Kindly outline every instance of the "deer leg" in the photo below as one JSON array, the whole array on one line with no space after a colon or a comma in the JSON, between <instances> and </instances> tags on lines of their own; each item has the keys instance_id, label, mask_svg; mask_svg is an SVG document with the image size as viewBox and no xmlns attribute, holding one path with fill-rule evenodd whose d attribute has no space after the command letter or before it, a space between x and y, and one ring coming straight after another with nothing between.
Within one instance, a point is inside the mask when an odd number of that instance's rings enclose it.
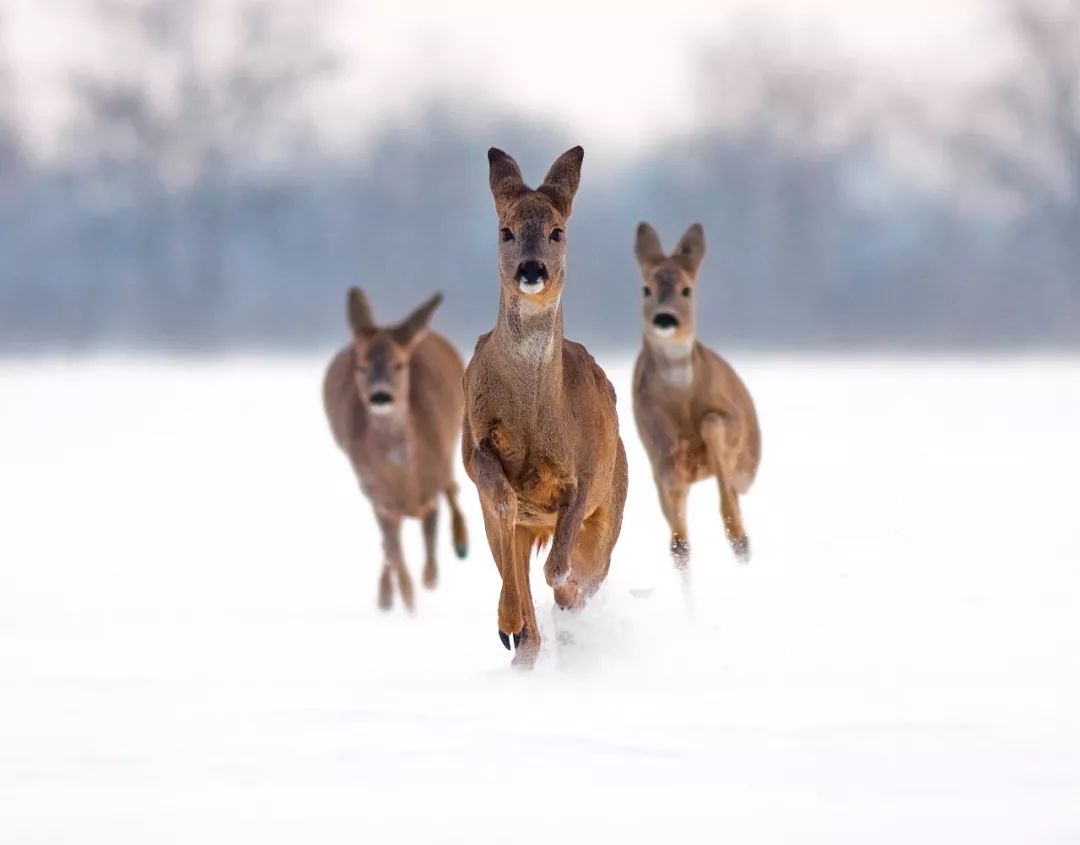
<instances>
[{"instance_id":1,"label":"deer leg","mask_svg":"<svg viewBox=\"0 0 1080 845\"><path fill-rule=\"evenodd\" d=\"M498 611L499 638L509 651L511 636L518 643L524 624L518 568L515 564L514 534L517 512L517 498L505 477L499 457L487 442L483 441L475 446L471 455L471 464L480 496L485 527L491 550L502 579Z\"/></svg>"},{"instance_id":2,"label":"deer leg","mask_svg":"<svg viewBox=\"0 0 1080 845\"><path fill-rule=\"evenodd\" d=\"M436 546L438 519L438 505L434 502L430 509L422 518L422 526L425 549L425 564L422 579L423 586L428 589L434 589L438 581L438 571L436 559Z\"/></svg>"},{"instance_id":3,"label":"deer leg","mask_svg":"<svg viewBox=\"0 0 1080 845\"><path fill-rule=\"evenodd\" d=\"M393 603L393 571L394 567L391 557L391 550L393 546L393 541L390 535L398 529L392 526L391 520L376 512L376 517L382 536L382 543L384 555L383 564L379 580L378 597L378 608L385 611L391 610Z\"/></svg>"},{"instance_id":4,"label":"deer leg","mask_svg":"<svg viewBox=\"0 0 1080 845\"><path fill-rule=\"evenodd\" d=\"M723 415L712 411L704 416L701 427L701 434L707 448L711 467L718 480L721 510L726 534L737 559L741 562L748 562L750 558L749 541L743 524L738 497L733 482L735 471L735 449L729 442L730 425Z\"/></svg>"},{"instance_id":5,"label":"deer leg","mask_svg":"<svg viewBox=\"0 0 1080 845\"><path fill-rule=\"evenodd\" d=\"M536 616L529 575L530 561L534 534L526 526L516 526L514 534L514 564L518 570L517 581L523 618L523 625L520 637L515 637L515 655L512 661L513 665L523 668L531 668L538 658L541 640Z\"/></svg>"},{"instance_id":6,"label":"deer leg","mask_svg":"<svg viewBox=\"0 0 1080 845\"><path fill-rule=\"evenodd\" d=\"M545 579L549 586L556 587L562 584L569 578L571 570L570 561L571 553L584 518L584 511L590 486L587 481L582 480L567 488L558 509L552 546L544 566Z\"/></svg>"},{"instance_id":7,"label":"deer leg","mask_svg":"<svg viewBox=\"0 0 1080 845\"><path fill-rule=\"evenodd\" d=\"M627 460L622 441L618 440L614 468L607 491L607 502L594 510L583 522L576 538L572 554L571 577L562 585L555 588L555 599L559 607L565 609L579 609L599 588L609 572L612 552L621 530L628 483Z\"/></svg>"},{"instance_id":8,"label":"deer leg","mask_svg":"<svg viewBox=\"0 0 1080 845\"><path fill-rule=\"evenodd\" d=\"M388 611L392 608L393 602L393 590L392 569L388 562L383 565L379 581L377 606L381 610Z\"/></svg>"},{"instance_id":9,"label":"deer leg","mask_svg":"<svg viewBox=\"0 0 1080 845\"><path fill-rule=\"evenodd\" d=\"M673 562L677 570L684 572L688 569L690 557L690 547L688 539L686 512L689 485L674 468L667 468L658 472L656 481L662 509L671 530L670 551Z\"/></svg>"},{"instance_id":10,"label":"deer leg","mask_svg":"<svg viewBox=\"0 0 1080 845\"><path fill-rule=\"evenodd\" d=\"M555 602L561 609L572 610L581 608L589 596L594 593L605 575L610 556L604 554L604 542L609 528L610 516L605 508L598 508L583 523L576 537L572 553L571 577L554 587Z\"/></svg>"},{"instance_id":11,"label":"deer leg","mask_svg":"<svg viewBox=\"0 0 1080 845\"><path fill-rule=\"evenodd\" d=\"M392 601L392 588L391 575L396 576L398 583L398 588L405 606L410 612L414 610L413 592L411 579L405 567L400 542L400 531L401 519L398 515L385 512L377 512L377 520L382 533L384 557L384 568L380 581L379 607L388 609Z\"/></svg>"},{"instance_id":12,"label":"deer leg","mask_svg":"<svg viewBox=\"0 0 1080 845\"><path fill-rule=\"evenodd\" d=\"M451 513L452 534L455 553L459 558L463 559L467 556L468 546L467 533L465 521L457 501L458 486L452 482L444 491Z\"/></svg>"}]
</instances>

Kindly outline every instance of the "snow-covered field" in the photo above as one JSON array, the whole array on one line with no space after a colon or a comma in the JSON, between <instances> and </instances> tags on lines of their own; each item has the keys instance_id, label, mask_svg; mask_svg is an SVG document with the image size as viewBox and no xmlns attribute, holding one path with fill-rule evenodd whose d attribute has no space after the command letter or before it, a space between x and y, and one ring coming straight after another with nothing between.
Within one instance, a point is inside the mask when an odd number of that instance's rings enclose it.
<instances>
[{"instance_id":1,"label":"snow-covered field","mask_svg":"<svg viewBox=\"0 0 1080 845\"><path fill-rule=\"evenodd\" d=\"M469 560L457 562L442 524L442 586L419 594L415 618L374 608L379 556L375 524L321 418L321 361L0 363L0 843L465 842L1076 843L1080 833L1080 361L796 360L733 357L759 403L765 463L743 508L756 556L749 567L736 565L723 538L713 485L699 484L692 497L693 601L689 609L667 558L665 530L630 414L628 363L606 361L617 388L632 472L628 511L610 577L598 599L577 618L558 618L534 564L546 647L533 674L514 672L496 634L498 579L483 537L475 492L461 473L473 545ZM411 524L406 554L419 577L419 526Z\"/></svg>"}]
</instances>

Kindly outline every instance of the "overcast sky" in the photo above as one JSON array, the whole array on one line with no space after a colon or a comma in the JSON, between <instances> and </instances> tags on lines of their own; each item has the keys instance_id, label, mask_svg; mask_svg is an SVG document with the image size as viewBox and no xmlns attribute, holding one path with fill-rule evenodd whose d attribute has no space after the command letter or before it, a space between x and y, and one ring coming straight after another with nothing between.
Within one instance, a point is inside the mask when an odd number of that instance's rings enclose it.
<instances>
[{"instance_id":1,"label":"overcast sky","mask_svg":"<svg viewBox=\"0 0 1080 845\"><path fill-rule=\"evenodd\" d=\"M562 124L583 143L629 153L694 124L692 68L704 45L723 44L727 33L746 29L746 19L775 21L786 42L829 56L836 53L879 68L929 92L949 92L979 74L991 52L993 0L758 0L670 0L642 5L564 0L513 3L506 0L467 0L428 2L330 0L338 8L322 23L347 60L341 80L318 93L318 116L331 138L362 138L389 117L408 115L429 92L449 95L458 103L485 113L510 109ZM91 0L0 0L7 21L2 36L17 76L20 110L34 128L35 138L45 144L70 105L64 93L71 63L108 61L86 20ZM308 0L295 0L297 14L312 8Z\"/></svg>"}]
</instances>

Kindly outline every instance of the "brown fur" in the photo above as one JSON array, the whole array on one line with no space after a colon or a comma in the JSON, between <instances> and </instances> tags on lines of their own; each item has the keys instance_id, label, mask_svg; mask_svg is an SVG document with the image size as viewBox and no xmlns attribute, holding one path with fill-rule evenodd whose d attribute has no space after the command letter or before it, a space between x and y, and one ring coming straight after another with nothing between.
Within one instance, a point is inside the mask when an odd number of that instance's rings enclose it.
<instances>
[{"instance_id":1,"label":"brown fur","mask_svg":"<svg viewBox=\"0 0 1080 845\"><path fill-rule=\"evenodd\" d=\"M442 297L438 293L397 326L376 327L365 295L356 287L349 292L348 311L354 342L339 351L330 364L324 380L324 405L335 441L348 456L363 492L372 503L383 538L384 565L380 578L378 603L383 610L392 607L394 577L404 604L411 611L414 606L412 583L401 553L400 527L403 517L421 518L426 550L423 585L433 589L438 577L435 547L438 514L437 497L440 492L446 496L451 511L454 546L459 557L464 557L468 547L464 520L456 501L457 488L453 478L454 455L463 409L461 382L464 369L461 357L447 339L427 330L427 323ZM383 393L393 399L385 408L372 405Z\"/></svg>"},{"instance_id":2,"label":"brown fur","mask_svg":"<svg viewBox=\"0 0 1080 845\"><path fill-rule=\"evenodd\" d=\"M564 339L561 296L565 279L565 228L578 183L583 152L579 146L560 156L535 192L525 185L515 160L498 149L489 150L490 180L500 226L499 254L500 306L494 331L480 337L464 378L466 405L462 445L465 468L479 490L488 541L503 581L498 610L499 635L508 646L510 636L519 641L514 663L531 666L538 655L540 640L529 580L529 560L533 549L552 542L543 572L560 608L577 608L598 589L608 572L612 550L620 531L627 484L626 456L619 434L614 389L584 346ZM542 266L547 276L541 291L530 291L520 277L527 262Z\"/></svg>"},{"instance_id":3,"label":"brown fur","mask_svg":"<svg viewBox=\"0 0 1080 845\"><path fill-rule=\"evenodd\" d=\"M711 477L717 478L725 530L738 559L749 560L749 542L742 520L738 496L748 490L756 474L761 454L761 437L756 412L748 390L728 363L696 340L696 281L705 249L704 234L699 224L690 227L670 256L664 253L657 233L646 222L638 226L635 251L643 277L643 348L636 362L633 391L635 422L651 463L663 511L671 529L671 551L677 567L685 570L690 559L686 522L686 502L690 484ZM678 322L663 337L657 330L656 319Z\"/></svg>"}]
</instances>

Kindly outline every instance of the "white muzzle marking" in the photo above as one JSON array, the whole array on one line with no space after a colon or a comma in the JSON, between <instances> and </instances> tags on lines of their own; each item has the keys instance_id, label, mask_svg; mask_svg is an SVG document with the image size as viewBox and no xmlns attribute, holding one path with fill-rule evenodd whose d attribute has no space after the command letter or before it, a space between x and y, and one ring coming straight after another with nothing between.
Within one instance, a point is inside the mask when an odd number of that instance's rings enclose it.
<instances>
[{"instance_id":1,"label":"white muzzle marking","mask_svg":"<svg viewBox=\"0 0 1080 845\"><path fill-rule=\"evenodd\" d=\"M541 280L531 283L523 279L519 279L518 283L520 291L530 294L540 294L545 288L545 282Z\"/></svg>"},{"instance_id":2,"label":"white muzzle marking","mask_svg":"<svg viewBox=\"0 0 1080 845\"><path fill-rule=\"evenodd\" d=\"M665 327L652 326L654 333L659 337L664 338L668 338L674 335L677 327L671 326L663 326Z\"/></svg>"}]
</instances>

